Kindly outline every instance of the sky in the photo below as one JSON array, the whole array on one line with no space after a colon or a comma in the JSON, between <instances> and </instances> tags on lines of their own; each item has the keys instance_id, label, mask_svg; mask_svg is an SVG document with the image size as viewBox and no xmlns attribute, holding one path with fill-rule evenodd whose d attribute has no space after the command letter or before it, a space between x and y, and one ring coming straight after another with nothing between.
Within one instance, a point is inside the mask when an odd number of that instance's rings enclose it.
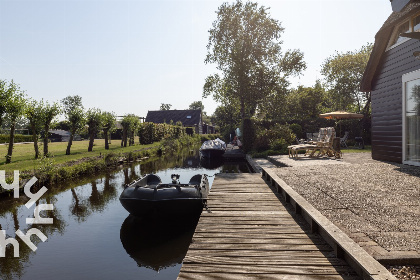
<instances>
[{"instance_id":1,"label":"sky","mask_svg":"<svg viewBox=\"0 0 420 280\"><path fill-rule=\"evenodd\" d=\"M192 102L202 100L208 116L212 114L218 105L211 97L202 99L202 89L206 77L216 72L216 65L204 63L207 52L208 32L216 18L216 11L222 3L231 1L207 0L155 0L151 1L135 0L0 0L0 80L13 80L30 98L56 102L70 95L80 95L85 108L98 108L105 111L111 111L120 116L131 113L144 118L149 110L159 110L161 103L172 104L171 109L187 109ZM322 79L320 72L321 66L325 59L337 53L357 50L367 43L373 43L375 35L392 11L390 0L253 0L269 9L271 18L278 20L285 29L281 37L283 53L289 49L301 49L308 69L298 78L292 79L292 87L314 85L317 79Z\"/></svg>"}]
</instances>

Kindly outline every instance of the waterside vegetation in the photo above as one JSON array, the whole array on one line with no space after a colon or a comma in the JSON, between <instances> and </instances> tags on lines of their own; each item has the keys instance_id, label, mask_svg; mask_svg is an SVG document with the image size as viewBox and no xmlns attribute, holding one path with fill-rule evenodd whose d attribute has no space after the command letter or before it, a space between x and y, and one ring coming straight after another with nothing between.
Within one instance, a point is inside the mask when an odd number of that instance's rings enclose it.
<instances>
[{"instance_id":1,"label":"waterside vegetation","mask_svg":"<svg viewBox=\"0 0 420 280\"><path fill-rule=\"evenodd\" d=\"M20 180L25 181L36 175L40 184L51 185L85 175L98 173L115 167L128 162L140 161L165 154L169 155L176 152L184 147L190 147L199 146L202 138L198 135L183 135L178 138L167 138L151 144L137 144L127 147L121 147L120 141L113 141L109 146L109 150L104 149L104 139L95 139L95 149L91 152L87 152L87 147L90 141L77 141L73 142L71 155L65 155L67 143L63 142L50 143L50 157L43 157L40 159L33 159L33 147L29 144L19 144L15 146L15 161L6 165L4 161L0 162L0 168L6 171L7 180L13 180L13 170L20 170ZM0 145L0 153L4 153L7 149L7 145Z\"/></svg>"}]
</instances>

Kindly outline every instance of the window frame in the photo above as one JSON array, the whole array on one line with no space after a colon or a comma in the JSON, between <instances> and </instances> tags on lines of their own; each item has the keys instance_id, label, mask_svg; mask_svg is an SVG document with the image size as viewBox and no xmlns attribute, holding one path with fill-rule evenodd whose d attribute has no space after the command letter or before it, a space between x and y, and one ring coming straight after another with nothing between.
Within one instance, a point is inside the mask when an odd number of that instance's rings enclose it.
<instances>
[{"instance_id":1,"label":"window frame","mask_svg":"<svg viewBox=\"0 0 420 280\"><path fill-rule=\"evenodd\" d=\"M420 16L420 12L418 12L401 22L397 25L395 26L389 41L388 43L387 50L389 50L411 39L407 37L396 43L391 43L394 42L396 40L398 40L399 34L397 33L399 28L408 21L409 25L408 33L409 32L420 32L420 28L416 30L414 30L414 19L418 16Z\"/></svg>"},{"instance_id":2,"label":"window frame","mask_svg":"<svg viewBox=\"0 0 420 280\"><path fill-rule=\"evenodd\" d=\"M407 149L406 122L406 99L407 95L406 88L406 84L411 81L418 80L420 80L420 69L402 75L402 163L405 164L409 165L420 166L420 162L413 162L415 161L406 160L407 153Z\"/></svg>"}]
</instances>

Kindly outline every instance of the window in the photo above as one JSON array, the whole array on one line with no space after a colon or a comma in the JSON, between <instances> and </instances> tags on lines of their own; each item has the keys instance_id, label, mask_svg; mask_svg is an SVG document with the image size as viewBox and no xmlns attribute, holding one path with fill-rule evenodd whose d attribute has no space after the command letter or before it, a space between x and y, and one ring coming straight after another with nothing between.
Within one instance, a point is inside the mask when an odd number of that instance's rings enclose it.
<instances>
[{"instance_id":1,"label":"window","mask_svg":"<svg viewBox=\"0 0 420 280\"><path fill-rule=\"evenodd\" d=\"M420 166L420 70L419 70L405 74L402 78L403 86L403 163Z\"/></svg>"},{"instance_id":2,"label":"window","mask_svg":"<svg viewBox=\"0 0 420 280\"><path fill-rule=\"evenodd\" d=\"M404 22L400 24L395 28L388 45L388 49L398 45L403 42L407 41L408 39L409 38L399 36L403 33L410 32L420 32L420 14L416 14L416 15L412 17Z\"/></svg>"},{"instance_id":3,"label":"window","mask_svg":"<svg viewBox=\"0 0 420 280\"><path fill-rule=\"evenodd\" d=\"M185 118L190 119L191 119L191 116L189 115Z\"/></svg>"},{"instance_id":4,"label":"window","mask_svg":"<svg viewBox=\"0 0 420 280\"><path fill-rule=\"evenodd\" d=\"M417 14L414 18L413 16L413 30L415 31L419 31L420 27L420 13L418 16Z\"/></svg>"}]
</instances>

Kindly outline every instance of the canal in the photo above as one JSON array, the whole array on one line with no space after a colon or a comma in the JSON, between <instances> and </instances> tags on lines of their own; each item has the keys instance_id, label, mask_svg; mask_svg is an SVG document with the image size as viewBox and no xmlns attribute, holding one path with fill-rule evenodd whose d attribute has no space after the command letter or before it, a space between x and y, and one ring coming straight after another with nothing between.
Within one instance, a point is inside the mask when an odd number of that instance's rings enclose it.
<instances>
[{"instance_id":1,"label":"canal","mask_svg":"<svg viewBox=\"0 0 420 280\"><path fill-rule=\"evenodd\" d=\"M250 172L250 167L244 162L219 162L201 161L197 149L193 151L185 151L174 156L165 156L123 166L117 170L93 177L85 177L73 182L49 188L46 194L39 200L39 204L53 204L54 210L41 212L43 217L53 218L53 224L27 225L26 218L34 218L34 206L28 209L24 204L28 199L22 195L19 199L2 198L0 202L0 229L6 231L7 237L16 238L19 242L19 257L13 257L13 247L9 245L6 250L6 257L0 257L0 279L176 279L191 240L197 220L160 221L155 219L139 219L129 215L119 202L119 196L123 189L123 185L149 173L156 173L165 182L170 182L171 174L180 174L180 183L187 183L194 174L207 174L211 185L216 173L225 172ZM38 247L34 253L15 233L18 229L25 233L34 226L49 238L44 242L34 235L30 240Z\"/></svg>"}]
</instances>

